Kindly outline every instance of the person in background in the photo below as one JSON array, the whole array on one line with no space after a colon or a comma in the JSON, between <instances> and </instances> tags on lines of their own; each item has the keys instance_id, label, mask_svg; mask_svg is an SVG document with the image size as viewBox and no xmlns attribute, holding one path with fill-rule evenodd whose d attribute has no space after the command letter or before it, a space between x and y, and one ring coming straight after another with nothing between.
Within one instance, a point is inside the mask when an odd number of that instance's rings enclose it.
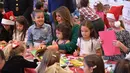
<instances>
[{"instance_id":1,"label":"person in background","mask_svg":"<svg viewBox=\"0 0 130 73\"><path fill-rule=\"evenodd\" d=\"M99 31L103 31L104 29L104 23L102 19L98 16L94 10L95 9L92 9L89 5L89 0L81 0L80 2L81 8L79 10L80 14L81 22L84 20L88 20L92 22L92 23L93 24L95 31L96 29L97 35Z\"/></svg>"},{"instance_id":2,"label":"person in background","mask_svg":"<svg viewBox=\"0 0 130 73\"><path fill-rule=\"evenodd\" d=\"M11 47L9 51L9 58L5 64L1 71L1 73L25 73L24 70L24 68L36 68L37 66L37 64L38 60L36 59L35 58L33 62L27 61L29 60L24 59L25 53L26 55L26 50L25 43L21 42L17 42L17 44L15 43L10 43L11 46L9 47Z\"/></svg>"},{"instance_id":3,"label":"person in background","mask_svg":"<svg viewBox=\"0 0 130 73\"><path fill-rule=\"evenodd\" d=\"M1 71L5 63L5 57L4 53L0 48L0 73L1 73Z\"/></svg>"},{"instance_id":4,"label":"person in background","mask_svg":"<svg viewBox=\"0 0 130 73\"><path fill-rule=\"evenodd\" d=\"M1 21L3 17L3 12L4 8L2 3L0 3L0 24L1 26Z\"/></svg>"},{"instance_id":5,"label":"person in background","mask_svg":"<svg viewBox=\"0 0 130 73\"><path fill-rule=\"evenodd\" d=\"M13 30L13 26L15 23L15 22L9 19L10 18L6 16L6 12L4 15L5 15L4 18L3 17L1 22L0 29L0 41L5 41L7 44L11 39L12 41Z\"/></svg>"},{"instance_id":6,"label":"person in background","mask_svg":"<svg viewBox=\"0 0 130 73\"><path fill-rule=\"evenodd\" d=\"M4 0L4 6L5 12L13 11L14 15L14 16L18 17L16 16L22 16L22 15L28 20L29 24L29 25L33 25L32 24L31 14L33 10L33 0Z\"/></svg>"},{"instance_id":7,"label":"person in background","mask_svg":"<svg viewBox=\"0 0 130 73\"><path fill-rule=\"evenodd\" d=\"M121 59L123 60L119 60L117 63L113 73L130 73L130 61L126 59Z\"/></svg>"},{"instance_id":8,"label":"person in background","mask_svg":"<svg viewBox=\"0 0 130 73\"><path fill-rule=\"evenodd\" d=\"M96 55L97 54L91 54L93 55L88 55L85 57L84 58L84 73L105 73L104 63L102 58L101 57Z\"/></svg>"},{"instance_id":9,"label":"person in background","mask_svg":"<svg viewBox=\"0 0 130 73\"><path fill-rule=\"evenodd\" d=\"M41 10L34 10L32 14L32 17L35 23L31 26L28 28L27 33L27 43L26 44L30 47L35 47L40 45L41 44L47 45L51 43L52 39L52 37L51 26L48 24L44 23L44 12Z\"/></svg>"},{"instance_id":10,"label":"person in background","mask_svg":"<svg viewBox=\"0 0 130 73\"><path fill-rule=\"evenodd\" d=\"M45 52L43 56L43 58L40 65L37 69L37 73L74 73L70 70L66 70L61 67L59 63L60 61L60 55L59 51L57 51L53 49L54 50L51 49L46 51Z\"/></svg>"},{"instance_id":11,"label":"person in background","mask_svg":"<svg viewBox=\"0 0 130 73\"><path fill-rule=\"evenodd\" d=\"M13 38L14 42L15 40L18 41L25 41L26 32L28 28L29 25L27 19L23 16L19 16L16 18L16 22L14 28L13 34Z\"/></svg>"},{"instance_id":12,"label":"person in background","mask_svg":"<svg viewBox=\"0 0 130 73\"><path fill-rule=\"evenodd\" d=\"M79 36L77 40L77 44L78 48L77 51L76 51L72 54L75 56L81 55L79 56L84 56L92 54L96 54L101 56L101 48L100 43L98 39L98 36L94 28L93 27L92 23L90 21L84 20L81 25L79 33Z\"/></svg>"},{"instance_id":13,"label":"person in background","mask_svg":"<svg viewBox=\"0 0 130 73\"><path fill-rule=\"evenodd\" d=\"M48 24L52 24L50 23L49 14L46 12L44 10L44 3L39 1L38 1L35 6L36 10L37 9L43 10L44 12L44 18L45 18L44 22Z\"/></svg>"},{"instance_id":14,"label":"person in background","mask_svg":"<svg viewBox=\"0 0 130 73\"><path fill-rule=\"evenodd\" d=\"M103 13L104 9L103 4L99 1L98 1L94 3L94 8L96 12L96 14L98 14L102 19L103 21L104 19L104 11Z\"/></svg>"},{"instance_id":15,"label":"person in background","mask_svg":"<svg viewBox=\"0 0 130 73\"><path fill-rule=\"evenodd\" d=\"M107 28L110 28L110 26L106 16L107 13L109 12L110 6L109 4L105 4L104 7L104 22Z\"/></svg>"}]
</instances>

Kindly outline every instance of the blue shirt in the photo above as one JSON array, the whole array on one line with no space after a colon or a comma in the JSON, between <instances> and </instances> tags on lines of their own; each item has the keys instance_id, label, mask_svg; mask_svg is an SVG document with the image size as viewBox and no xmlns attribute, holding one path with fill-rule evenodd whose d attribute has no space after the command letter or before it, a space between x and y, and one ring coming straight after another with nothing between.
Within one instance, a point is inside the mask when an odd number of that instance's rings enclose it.
<instances>
[{"instance_id":1,"label":"blue shirt","mask_svg":"<svg viewBox=\"0 0 130 73\"><path fill-rule=\"evenodd\" d=\"M27 45L30 46L34 46L34 43L40 43L44 42L46 44L50 43L52 41L52 37L51 26L48 24L46 24L44 23L41 28L37 28L35 24L29 27L28 31L27 32Z\"/></svg>"}]
</instances>

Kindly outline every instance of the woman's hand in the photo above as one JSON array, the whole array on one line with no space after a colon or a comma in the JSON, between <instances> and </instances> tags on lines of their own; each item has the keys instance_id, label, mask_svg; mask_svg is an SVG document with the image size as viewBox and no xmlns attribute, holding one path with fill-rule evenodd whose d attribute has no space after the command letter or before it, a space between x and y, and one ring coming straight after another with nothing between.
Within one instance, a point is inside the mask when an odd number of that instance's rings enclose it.
<instances>
[{"instance_id":1,"label":"woman's hand","mask_svg":"<svg viewBox=\"0 0 130 73\"><path fill-rule=\"evenodd\" d=\"M120 48L122 43L121 42L117 40L113 40L113 45Z\"/></svg>"},{"instance_id":2,"label":"woman's hand","mask_svg":"<svg viewBox=\"0 0 130 73\"><path fill-rule=\"evenodd\" d=\"M117 40L114 40L113 43L114 46L121 48L124 52L128 52L128 49L124 44Z\"/></svg>"},{"instance_id":3,"label":"woman's hand","mask_svg":"<svg viewBox=\"0 0 130 73\"><path fill-rule=\"evenodd\" d=\"M46 48L49 49L53 49L58 50L59 46L58 48L58 44L54 44L56 45L51 45Z\"/></svg>"}]
</instances>

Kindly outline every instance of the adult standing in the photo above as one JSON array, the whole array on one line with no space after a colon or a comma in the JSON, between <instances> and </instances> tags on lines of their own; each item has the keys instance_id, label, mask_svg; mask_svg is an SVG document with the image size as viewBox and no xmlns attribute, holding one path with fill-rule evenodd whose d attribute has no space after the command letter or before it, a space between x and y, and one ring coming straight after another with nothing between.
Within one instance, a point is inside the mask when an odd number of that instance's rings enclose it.
<instances>
[{"instance_id":1,"label":"adult standing","mask_svg":"<svg viewBox=\"0 0 130 73\"><path fill-rule=\"evenodd\" d=\"M33 10L33 0L4 0L4 6L5 12L12 11L13 11L13 12L16 17L22 15L26 18L27 18L27 19L31 26L32 23L31 14Z\"/></svg>"}]
</instances>

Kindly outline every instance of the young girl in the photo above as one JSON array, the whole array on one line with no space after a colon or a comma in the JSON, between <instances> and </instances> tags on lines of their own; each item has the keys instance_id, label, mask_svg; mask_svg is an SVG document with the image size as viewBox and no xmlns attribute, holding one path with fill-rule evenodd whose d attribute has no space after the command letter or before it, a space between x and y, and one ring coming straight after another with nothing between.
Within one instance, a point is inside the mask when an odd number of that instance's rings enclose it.
<instances>
[{"instance_id":1,"label":"young girl","mask_svg":"<svg viewBox=\"0 0 130 73\"><path fill-rule=\"evenodd\" d=\"M98 40L98 37L92 25L92 23L86 20L85 19L81 25L79 33L79 36L77 41L77 45L80 49L80 51L78 50L74 52L74 56L79 56L77 55L83 56L93 54L97 54L95 53L99 54L102 52L99 53L100 49L101 49L100 44Z\"/></svg>"},{"instance_id":2,"label":"young girl","mask_svg":"<svg viewBox=\"0 0 130 73\"><path fill-rule=\"evenodd\" d=\"M8 61L7 61L2 69L2 73L24 73L24 68L33 68L37 67L37 61L35 58L34 62L27 61L25 58L24 60L24 58L26 51L25 44L21 42L20 42L16 44L12 43L11 44L10 48L11 46L10 50L11 49L9 53L9 57Z\"/></svg>"},{"instance_id":3,"label":"young girl","mask_svg":"<svg viewBox=\"0 0 130 73\"><path fill-rule=\"evenodd\" d=\"M16 21L13 34L13 40L20 41L25 41L26 32L28 28L28 22L24 16L19 16L16 20Z\"/></svg>"},{"instance_id":4,"label":"young girl","mask_svg":"<svg viewBox=\"0 0 130 73\"><path fill-rule=\"evenodd\" d=\"M105 73L104 63L102 58L101 57L94 54L93 55L89 55L85 57L84 58L84 73Z\"/></svg>"},{"instance_id":5,"label":"young girl","mask_svg":"<svg viewBox=\"0 0 130 73\"><path fill-rule=\"evenodd\" d=\"M98 14L102 19L103 21L104 19L104 11L103 13L104 9L103 4L102 3L98 1L99 2L95 2L94 7L94 8L96 12L96 14Z\"/></svg>"},{"instance_id":6,"label":"young girl","mask_svg":"<svg viewBox=\"0 0 130 73\"><path fill-rule=\"evenodd\" d=\"M58 51L54 50L48 50L44 53L43 58L39 67L38 68L37 73L74 73L72 71L63 69L60 65L59 63L60 59L60 53Z\"/></svg>"},{"instance_id":7,"label":"young girl","mask_svg":"<svg viewBox=\"0 0 130 73\"><path fill-rule=\"evenodd\" d=\"M67 26L64 26L67 24L60 24L62 25L57 25L56 30L56 36L57 38L56 43L59 44L65 44L70 42L70 39L69 41L71 33L70 30L71 32L71 28ZM65 51L63 50L58 50L62 53L65 53ZM53 44L54 44L54 43L53 42Z\"/></svg>"},{"instance_id":8,"label":"young girl","mask_svg":"<svg viewBox=\"0 0 130 73\"><path fill-rule=\"evenodd\" d=\"M2 69L5 63L5 58L4 53L0 48L0 73L1 73L1 69Z\"/></svg>"}]
</instances>

